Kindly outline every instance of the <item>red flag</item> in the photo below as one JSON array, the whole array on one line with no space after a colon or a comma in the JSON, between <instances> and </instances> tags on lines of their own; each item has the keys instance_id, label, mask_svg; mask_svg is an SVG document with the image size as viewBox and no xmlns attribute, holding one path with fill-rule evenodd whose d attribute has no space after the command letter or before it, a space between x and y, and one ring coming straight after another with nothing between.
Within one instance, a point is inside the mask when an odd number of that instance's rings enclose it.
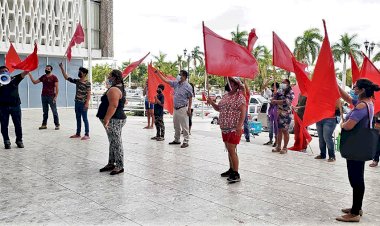
<instances>
[{"instance_id":1,"label":"red flag","mask_svg":"<svg viewBox=\"0 0 380 226\"><path fill-rule=\"evenodd\" d=\"M21 60L14 47L12 43L10 43L10 46L5 58L5 64L11 74L14 70L14 67L13 69L12 65L16 65L21 62Z\"/></svg>"},{"instance_id":2,"label":"red flag","mask_svg":"<svg viewBox=\"0 0 380 226\"><path fill-rule=\"evenodd\" d=\"M14 64L11 66L15 69L18 69L26 71L32 71L38 68L38 62L37 49L37 45L35 42L34 47L34 51L21 62L17 63L18 64Z\"/></svg>"},{"instance_id":3,"label":"red flag","mask_svg":"<svg viewBox=\"0 0 380 226\"><path fill-rule=\"evenodd\" d=\"M357 64L356 63L354 57L353 58L352 53L350 53L351 62L352 78L352 83L354 84L360 77L360 71Z\"/></svg>"},{"instance_id":4,"label":"red flag","mask_svg":"<svg viewBox=\"0 0 380 226\"><path fill-rule=\"evenodd\" d=\"M294 128L294 134L295 142L293 146L287 149L295 151L301 151L307 148L307 145L311 142L312 138L308 132L305 126L302 121L299 117L296 112L293 111L295 125Z\"/></svg>"},{"instance_id":5,"label":"red flag","mask_svg":"<svg viewBox=\"0 0 380 226\"><path fill-rule=\"evenodd\" d=\"M173 88L168 84L164 83L159 77L159 76L154 73L156 70L163 75L164 74L163 73L154 68L150 63L148 66L148 100L153 103L155 99L154 98L157 94L156 90L159 84L163 84L165 88L164 89L163 94L165 99L164 100L164 108L171 114L173 114L174 110L174 102L173 98L174 92ZM165 76L170 80L175 80L175 78L171 76L168 76L164 75Z\"/></svg>"},{"instance_id":6,"label":"red flag","mask_svg":"<svg viewBox=\"0 0 380 226\"><path fill-rule=\"evenodd\" d=\"M144 56L144 57L139 60L132 63L125 68L122 74L124 79L125 78L130 74L128 73L130 73L138 66L139 66L144 59L151 53L149 51L149 53Z\"/></svg>"},{"instance_id":7,"label":"red flag","mask_svg":"<svg viewBox=\"0 0 380 226\"><path fill-rule=\"evenodd\" d=\"M253 47L258 38L256 34L256 30L254 29L253 28L249 34L248 40L248 44L247 48L249 52L252 52Z\"/></svg>"},{"instance_id":8,"label":"red flag","mask_svg":"<svg viewBox=\"0 0 380 226\"><path fill-rule=\"evenodd\" d=\"M370 60L368 57L363 54L364 58L362 66L360 73L360 78L366 78L370 80L374 83L380 85L380 73L379 71ZM379 92L375 92L375 97L374 104L375 110L374 108L375 113L379 112L380 110L380 94Z\"/></svg>"},{"instance_id":9,"label":"red flag","mask_svg":"<svg viewBox=\"0 0 380 226\"><path fill-rule=\"evenodd\" d=\"M72 57L71 51L73 50L71 48L75 46L75 44L79 44L83 42L84 42L85 38L84 36L84 32L82 27L80 23L78 23L74 34L71 41L70 42L66 51L67 57L67 58L70 62Z\"/></svg>"},{"instance_id":10,"label":"red flag","mask_svg":"<svg viewBox=\"0 0 380 226\"><path fill-rule=\"evenodd\" d=\"M206 68L207 73L220 76L235 76L253 79L258 73L258 65L256 60L252 54L248 50L248 49L232 41L223 38L215 33L205 26L203 24L204 45Z\"/></svg>"},{"instance_id":11,"label":"red flag","mask_svg":"<svg viewBox=\"0 0 380 226\"><path fill-rule=\"evenodd\" d=\"M298 83L296 86L295 84L292 88L294 95L294 99L292 101L292 106L296 106L298 102L299 96L300 92L301 93Z\"/></svg>"},{"instance_id":12,"label":"red flag","mask_svg":"<svg viewBox=\"0 0 380 226\"><path fill-rule=\"evenodd\" d=\"M287 46L278 36L274 31L273 34L273 61L273 65L283 69L290 72L295 72L295 70L293 64L292 59L294 56ZM300 68L304 71L307 66L307 64L306 64L298 62Z\"/></svg>"},{"instance_id":13,"label":"red flag","mask_svg":"<svg viewBox=\"0 0 380 226\"><path fill-rule=\"evenodd\" d=\"M307 91L308 95L303 121L304 125L308 126L321 120L330 117L334 116L335 111L336 101L340 96L334 68L334 62L331 50L326 27L324 19L323 22L325 31L325 35L315 68L313 78L311 82L311 85Z\"/></svg>"},{"instance_id":14,"label":"red flag","mask_svg":"<svg viewBox=\"0 0 380 226\"><path fill-rule=\"evenodd\" d=\"M294 69L294 72L296 76L296 80L297 80L300 91L303 96L307 96L307 92L308 92L310 85L311 87L311 82L309 78L303 68L302 64L297 61L296 61L295 57L292 57L292 61Z\"/></svg>"}]
</instances>

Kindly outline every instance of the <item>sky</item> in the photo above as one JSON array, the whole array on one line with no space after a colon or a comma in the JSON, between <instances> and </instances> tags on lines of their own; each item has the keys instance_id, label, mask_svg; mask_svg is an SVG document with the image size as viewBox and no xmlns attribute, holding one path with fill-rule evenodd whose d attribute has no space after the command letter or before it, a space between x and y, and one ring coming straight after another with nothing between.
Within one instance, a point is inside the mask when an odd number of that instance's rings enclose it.
<instances>
[{"instance_id":1,"label":"sky","mask_svg":"<svg viewBox=\"0 0 380 226\"><path fill-rule=\"evenodd\" d=\"M363 42L367 40L371 42L380 43L380 29L379 22L380 0L193 0L189 1L179 0L140 0L134 1L114 0L114 55L117 64L130 60L135 61L143 57L146 53L151 52L145 61L147 62L153 59L152 55L158 56L160 50L167 55L167 59L175 61L178 55L183 55L183 49L191 50L198 45L203 53L202 21L212 30L226 39L231 39L231 32L236 30L238 24L241 30L249 31L255 27L258 40L255 45L265 45L272 49L272 31L275 31L292 51L294 47L294 40L306 30L312 28L319 28L323 35L323 28L322 19L326 20L327 28L331 45L335 43L343 33L358 34L357 42L361 44L364 52Z\"/></svg>"}]
</instances>

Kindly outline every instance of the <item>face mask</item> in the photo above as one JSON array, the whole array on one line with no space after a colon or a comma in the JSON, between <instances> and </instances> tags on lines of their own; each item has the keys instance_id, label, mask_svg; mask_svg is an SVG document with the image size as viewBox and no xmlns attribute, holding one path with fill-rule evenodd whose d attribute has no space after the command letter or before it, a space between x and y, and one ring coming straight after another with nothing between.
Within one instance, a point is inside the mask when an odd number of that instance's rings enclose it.
<instances>
[{"instance_id":1,"label":"face mask","mask_svg":"<svg viewBox=\"0 0 380 226\"><path fill-rule=\"evenodd\" d=\"M280 88L283 90L287 88L287 84L282 84L284 83L280 84Z\"/></svg>"},{"instance_id":2,"label":"face mask","mask_svg":"<svg viewBox=\"0 0 380 226\"><path fill-rule=\"evenodd\" d=\"M178 80L176 81L180 81L181 79L181 75L177 75L176 79Z\"/></svg>"},{"instance_id":3,"label":"face mask","mask_svg":"<svg viewBox=\"0 0 380 226\"><path fill-rule=\"evenodd\" d=\"M358 95L355 94L354 90L350 90L349 95L355 100L359 99L358 98Z\"/></svg>"},{"instance_id":4,"label":"face mask","mask_svg":"<svg viewBox=\"0 0 380 226\"><path fill-rule=\"evenodd\" d=\"M46 75L47 74L50 74L52 72L48 70L45 70Z\"/></svg>"},{"instance_id":5,"label":"face mask","mask_svg":"<svg viewBox=\"0 0 380 226\"><path fill-rule=\"evenodd\" d=\"M84 77L83 76L81 72L78 72L78 77L80 78Z\"/></svg>"},{"instance_id":6,"label":"face mask","mask_svg":"<svg viewBox=\"0 0 380 226\"><path fill-rule=\"evenodd\" d=\"M160 94L162 93L162 90L161 89L157 89L157 93Z\"/></svg>"}]
</instances>

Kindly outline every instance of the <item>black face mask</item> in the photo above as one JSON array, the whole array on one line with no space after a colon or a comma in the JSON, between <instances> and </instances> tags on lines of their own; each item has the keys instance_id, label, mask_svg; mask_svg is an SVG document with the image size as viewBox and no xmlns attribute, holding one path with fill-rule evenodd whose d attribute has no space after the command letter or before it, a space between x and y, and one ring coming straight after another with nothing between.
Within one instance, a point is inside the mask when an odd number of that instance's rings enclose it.
<instances>
[{"instance_id":1,"label":"black face mask","mask_svg":"<svg viewBox=\"0 0 380 226\"><path fill-rule=\"evenodd\" d=\"M231 90L229 85L228 82L225 86L225 91L230 92Z\"/></svg>"},{"instance_id":2,"label":"black face mask","mask_svg":"<svg viewBox=\"0 0 380 226\"><path fill-rule=\"evenodd\" d=\"M83 74L80 72L78 72L78 77L81 78L83 77Z\"/></svg>"},{"instance_id":3,"label":"black face mask","mask_svg":"<svg viewBox=\"0 0 380 226\"><path fill-rule=\"evenodd\" d=\"M46 70L45 69L45 74L50 74L51 72L52 71Z\"/></svg>"},{"instance_id":4,"label":"black face mask","mask_svg":"<svg viewBox=\"0 0 380 226\"><path fill-rule=\"evenodd\" d=\"M159 88L157 91L158 94L161 94L162 92L161 88L160 90Z\"/></svg>"}]
</instances>

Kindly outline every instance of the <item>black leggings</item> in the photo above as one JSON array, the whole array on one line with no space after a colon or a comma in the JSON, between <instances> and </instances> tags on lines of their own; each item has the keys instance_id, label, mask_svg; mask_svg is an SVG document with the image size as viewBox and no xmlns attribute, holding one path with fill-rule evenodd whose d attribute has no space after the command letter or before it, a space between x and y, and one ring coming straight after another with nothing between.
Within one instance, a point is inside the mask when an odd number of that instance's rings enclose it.
<instances>
[{"instance_id":1,"label":"black leggings","mask_svg":"<svg viewBox=\"0 0 380 226\"><path fill-rule=\"evenodd\" d=\"M353 189L353 202L351 210L351 214L358 215L359 215L359 211L362 209L362 205L364 193L365 191L364 174L364 170L365 162L363 161L347 160L347 167L349 180L350 184Z\"/></svg>"}]
</instances>

